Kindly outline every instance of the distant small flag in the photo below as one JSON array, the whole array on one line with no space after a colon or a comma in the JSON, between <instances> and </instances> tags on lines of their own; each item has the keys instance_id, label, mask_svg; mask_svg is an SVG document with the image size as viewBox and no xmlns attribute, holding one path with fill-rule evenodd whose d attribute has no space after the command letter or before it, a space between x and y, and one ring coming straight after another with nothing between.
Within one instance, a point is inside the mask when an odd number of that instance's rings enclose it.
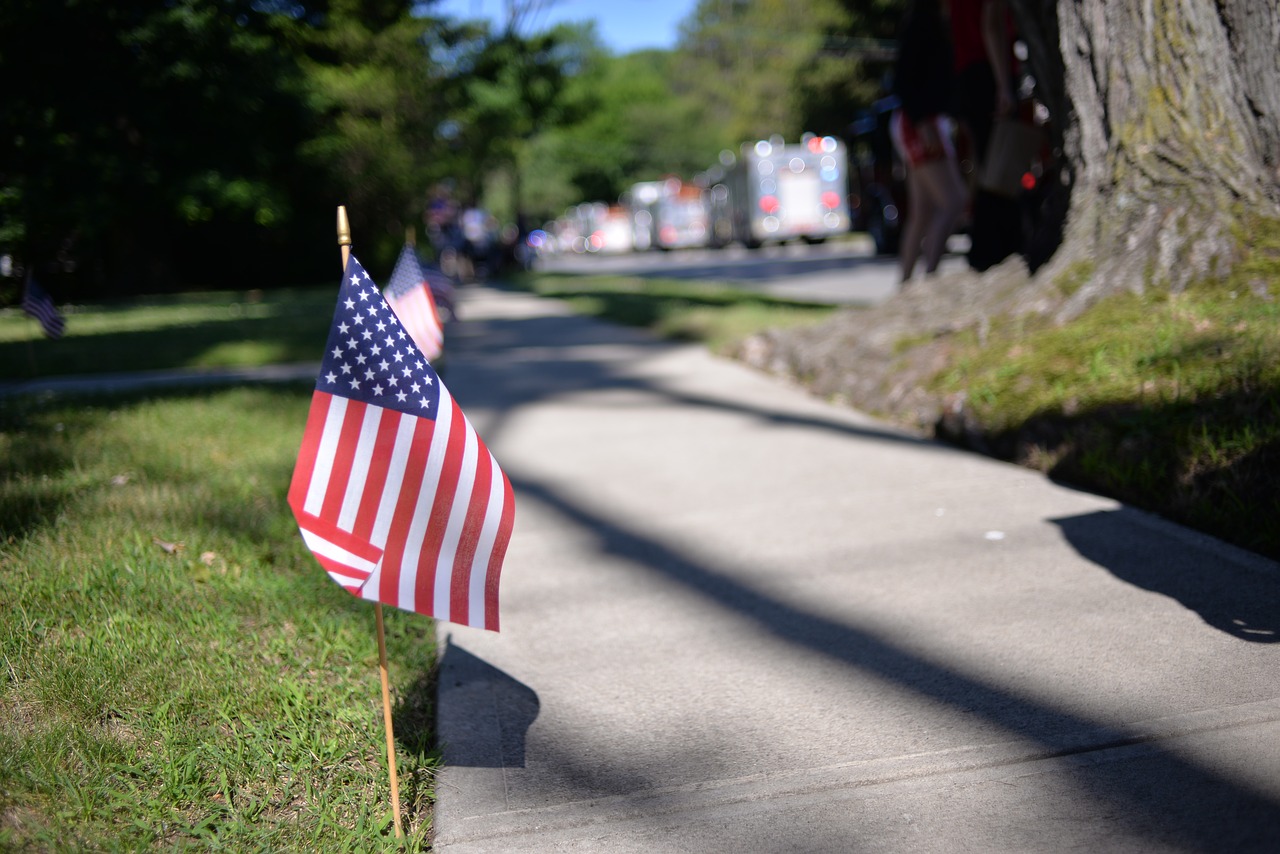
<instances>
[{"instance_id":1,"label":"distant small flag","mask_svg":"<svg viewBox=\"0 0 1280 854\"><path fill-rule=\"evenodd\" d=\"M434 361L443 353L443 325L428 280L412 247L406 244L401 252L384 293L385 298L397 315L419 349L429 361Z\"/></svg>"},{"instance_id":2,"label":"distant small flag","mask_svg":"<svg viewBox=\"0 0 1280 854\"><path fill-rule=\"evenodd\" d=\"M437 309L437 315L446 323L456 318L455 293L454 280L437 268L426 264L420 265L429 287Z\"/></svg>"},{"instance_id":3,"label":"distant small flag","mask_svg":"<svg viewBox=\"0 0 1280 854\"><path fill-rule=\"evenodd\" d=\"M28 274L25 284L21 304L23 311L38 321L47 337L55 339L61 337L65 328L64 319L55 307L49 294L37 284L33 276Z\"/></svg>"},{"instance_id":4,"label":"distant small flag","mask_svg":"<svg viewBox=\"0 0 1280 854\"><path fill-rule=\"evenodd\" d=\"M288 497L305 543L333 579L355 596L450 621L498 631L498 579L514 522L514 498L508 479L359 262L352 256L345 273Z\"/></svg>"}]
</instances>

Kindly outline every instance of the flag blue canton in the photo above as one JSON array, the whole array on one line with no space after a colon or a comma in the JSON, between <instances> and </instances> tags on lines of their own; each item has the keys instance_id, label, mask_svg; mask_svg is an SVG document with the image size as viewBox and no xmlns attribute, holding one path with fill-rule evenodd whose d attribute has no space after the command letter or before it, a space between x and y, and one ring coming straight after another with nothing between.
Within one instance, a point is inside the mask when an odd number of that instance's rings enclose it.
<instances>
[{"instance_id":1,"label":"flag blue canton","mask_svg":"<svg viewBox=\"0 0 1280 854\"><path fill-rule=\"evenodd\" d=\"M416 416L434 419L439 401L439 380L432 367L419 351L367 272L352 255L347 265L316 387L320 391Z\"/></svg>"},{"instance_id":2,"label":"flag blue canton","mask_svg":"<svg viewBox=\"0 0 1280 854\"><path fill-rule=\"evenodd\" d=\"M65 325L63 318L54 305L50 295L37 284L33 276L29 272L25 284L21 304L23 311L38 321L47 337L58 339L64 333Z\"/></svg>"},{"instance_id":3,"label":"flag blue canton","mask_svg":"<svg viewBox=\"0 0 1280 854\"><path fill-rule=\"evenodd\" d=\"M394 268L387 286L387 292L394 297L404 296L417 287L422 286L426 283L426 279L416 255L410 247L406 245L403 249L400 258Z\"/></svg>"}]
</instances>

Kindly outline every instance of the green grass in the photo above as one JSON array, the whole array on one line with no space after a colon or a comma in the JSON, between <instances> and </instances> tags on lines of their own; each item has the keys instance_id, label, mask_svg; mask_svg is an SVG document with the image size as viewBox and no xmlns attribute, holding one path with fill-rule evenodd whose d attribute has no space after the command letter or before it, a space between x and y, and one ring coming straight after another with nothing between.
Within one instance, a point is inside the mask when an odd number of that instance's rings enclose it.
<instances>
[{"instance_id":1,"label":"green grass","mask_svg":"<svg viewBox=\"0 0 1280 854\"><path fill-rule=\"evenodd\" d=\"M161 397L39 401L9 398L0 413L0 659L0 849L37 851L226 849L235 851L424 850L428 845L433 772L432 723L434 644L431 620L389 609L386 614L402 801L408 839L399 847L392 834L373 611L332 583L303 546L284 499L311 397L307 387L232 389Z\"/></svg>"},{"instance_id":2,"label":"green grass","mask_svg":"<svg viewBox=\"0 0 1280 854\"><path fill-rule=\"evenodd\" d=\"M1254 262L1245 278L1196 286L1177 296L1161 291L1113 296L1062 328L1029 321L994 325L984 347L972 335L957 341L951 368L934 379L933 392L943 395L965 392L973 421L992 452L1044 470L1055 476L1119 498L1266 555L1280 559L1280 492L1274 474L1280 470L1280 306L1272 292L1280 292L1279 277L1258 278Z\"/></svg>"},{"instance_id":3,"label":"green grass","mask_svg":"<svg viewBox=\"0 0 1280 854\"><path fill-rule=\"evenodd\" d=\"M236 292L206 292L93 304L61 306L66 319L66 335L54 341L42 338L38 324L16 308L0 309L0 380L18 380L41 376L135 371L159 368L197 368L242 367L262 364L319 361L333 313L336 287L328 285L313 288Z\"/></svg>"},{"instance_id":4,"label":"green grass","mask_svg":"<svg viewBox=\"0 0 1280 854\"><path fill-rule=\"evenodd\" d=\"M515 285L543 296L566 300L577 312L625 325L646 328L667 338L703 342L713 351L721 352L750 335L768 328L786 328L820 322L835 311L835 307L774 297L718 284L643 277L532 273L514 277Z\"/></svg>"}]
</instances>

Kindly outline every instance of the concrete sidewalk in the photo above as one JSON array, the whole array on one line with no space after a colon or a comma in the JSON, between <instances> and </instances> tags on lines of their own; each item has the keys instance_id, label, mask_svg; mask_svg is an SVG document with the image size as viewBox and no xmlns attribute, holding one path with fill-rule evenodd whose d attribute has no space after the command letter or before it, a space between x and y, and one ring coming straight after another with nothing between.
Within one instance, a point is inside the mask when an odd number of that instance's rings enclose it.
<instances>
[{"instance_id":1,"label":"concrete sidewalk","mask_svg":"<svg viewBox=\"0 0 1280 854\"><path fill-rule=\"evenodd\" d=\"M440 624L439 729L446 765L437 783L436 850L442 852L704 852L1277 851L1280 839L1280 566L1108 500L1059 486L1032 472L913 438L707 352L569 315L553 302L490 289L467 288L447 383L513 482L518 519L504 571L501 634Z\"/></svg>"}]
</instances>

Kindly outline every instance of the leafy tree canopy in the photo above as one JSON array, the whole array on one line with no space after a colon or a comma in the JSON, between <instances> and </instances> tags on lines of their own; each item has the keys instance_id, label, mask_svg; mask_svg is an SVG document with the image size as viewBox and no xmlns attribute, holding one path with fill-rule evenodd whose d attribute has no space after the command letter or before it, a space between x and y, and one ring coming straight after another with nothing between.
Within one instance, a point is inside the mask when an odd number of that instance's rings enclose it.
<instances>
[{"instance_id":1,"label":"leafy tree canopy","mask_svg":"<svg viewBox=\"0 0 1280 854\"><path fill-rule=\"evenodd\" d=\"M302 281L331 274L333 210L347 204L362 256L372 266L390 258L409 225L419 225L431 191L450 185L460 203L484 202L508 219L552 216L576 201L615 198L633 182L675 173L686 179L713 163L720 150L763 134L837 130L874 88L874 77L850 45L885 32L898 0L702 0L686 22L678 49L613 57L589 24L526 32L538 1L512 2L505 27L452 20L438 13L436 3L410 0L164 0L153 4L84 0L11 0L0 7L0 73L13 82L0 118L0 252L38 271L57 296L141 291L236 281L256 286Z\"/></svg>"}]
</instances>

